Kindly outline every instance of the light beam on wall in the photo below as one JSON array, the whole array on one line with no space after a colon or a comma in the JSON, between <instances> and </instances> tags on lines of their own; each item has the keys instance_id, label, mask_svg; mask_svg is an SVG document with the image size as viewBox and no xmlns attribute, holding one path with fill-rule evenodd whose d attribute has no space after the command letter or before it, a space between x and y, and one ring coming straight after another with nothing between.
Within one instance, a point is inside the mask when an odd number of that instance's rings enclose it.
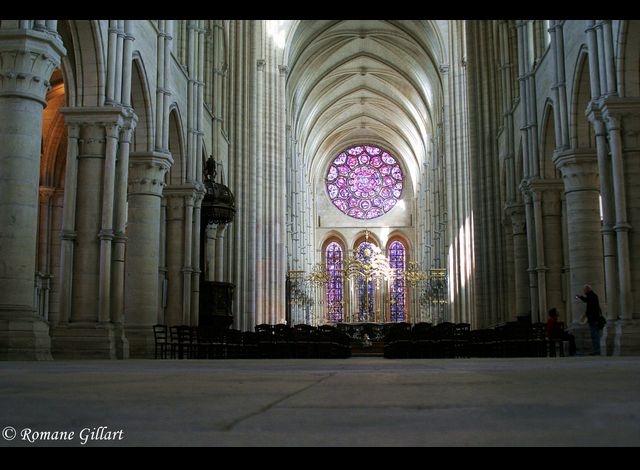
<instances>
[{"instance_id":1,"label":"light beam on wall","mask_svg":"<svg viewBox=\"0 0 640 470\"><path fill-rule=\"evenodd\" d=\"M266 23L266 27L267 33L272 39L274 43L278 48L283 49L285 48L286 35L289 25L289 20L267 20Z\"/></svg>"}]
</instances>

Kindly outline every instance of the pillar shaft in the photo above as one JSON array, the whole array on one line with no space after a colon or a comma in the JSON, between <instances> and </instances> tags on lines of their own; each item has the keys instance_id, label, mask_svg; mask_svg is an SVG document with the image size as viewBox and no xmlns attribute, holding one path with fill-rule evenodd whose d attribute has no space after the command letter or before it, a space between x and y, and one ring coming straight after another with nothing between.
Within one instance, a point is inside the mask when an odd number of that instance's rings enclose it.
<instances>
[{"instance_id":1,"label":"pillar shaft","mask_svg":"<svg viewBox=\"0 0 640 470\"><path fill-rule=\"evenodd\" d=\"M0 29L0 143L0 240L0 359L51 359L48 326L36 316L34 301L34 287L37 247L38 197L43 106L51 75L65 53L61 40L54 30L48 30L45 22L30 30L28 22L21 22L23 29Z\"/></svg>"},{"instance_id":2,"label":"pillar shaft","mask_svg":"<svg viewBox=\"0 0 640 470\"><path fill-rule=\"evenodd\" d=\"M173 162L170 156L166 154L155 153L142 155L143 154L130 154L129 183L129 204L128 245L126 261L125 317L127 326L152 326L157 321L159 247L159 227L161 198L164 185L164 175Z\"/></svg>"},{"instance_id":3,"label":"pillar shaft","mask_svg":"<svg viewBox=\"0 0 640 470\"><path fill-rule=\"evenodd\" d=\"M613 227L615 223L613 190L611 172L611 161L609 157L609 150L606 138L606 128L596 104L592 103L588 110L588 117L594 127L598 160L602 214L602 227L604 266L604 270L606 289L606 313L609 318L617 317L619 309L619 274L617 268L616 235Z\"/></svg>"},{"instance_id":4,"label":"pillar shaft","mask_svg":"<svg viewBox=\"0 0 640 470\"><path fill-rule=\"evenodd\" d=\"M159 267L161 198L164 185L165 174L173 163L172 157L168 154L154 152L147 154L136 153L130 155L128 203L129 208L128 229L128 245L126 255L125 294L125 305L124 309L125 325L131 357L153 357L153 333L152 326L158 322L158 307L161 299L158 278Z\"/></svg>"},{"instance_id":5,"label":"pillar shaft","mask_svg":"<svg viewBox=\"0 0 640 470\"><path fill-rule=\"evenodd\" d=\"M634 213L636 209L635 185L628 182L634 180L632 175L636 173L638 152L637 141L634 137L640 127L640 101L636 98L623 98L609 97L603 104L602 110L608 133L611 159L611 168L615 222L613 228L616 234L616 246L620 292L619 301L619 317L623 320L632 320L633 314L632 267L631 262L630 233L632 226L628 218L628 204Z\"/></svg>"},{"instance_id":6,"label":"pillar shaft","mask_svg":"<svg viewBox=\"0 0 640 470\"><path fill-rule=\"evenodd\" d=\"M598 295L604 300L604 275L602 267L602 242L600 230L601 226L599 206L599 186L597 164L597 158L592 149L582 151L573 150L557 154L554 158L554 162L562 173L565 193L567 212L567 231L569 252L570 282L571 289L570 298L581 292L584 284L590 284ZM577 323L584 312L584 303L573 302L567 305L572 305L571 319Z\"/></svg>"},{"instance_id":7,"label":"pillar shaft","mask_svg":"<svg viewBox=\"0 0 640 470\"><path fill-rule=\"evenodd\" d=\"M507 212L510 217L512 226L513 244L514 253L513 254L515 279L515 307L517 316L524 316L528 315L530 310L528 284L527 267L528 263L527 244L525 216L524 206L521 204L515 204L507 207Z\"/></svg>"},{"instance_id":8,"label":"pillar shaft","mask_svg":"<svg viewBox=\"0 0 640 470\"><path fill-rule=\"evenodd\" d=\"M184 194L180 193L169 188L165 189L165 196L167 201L166 236L166 253L167 283L168 287L167 294L167 303L165 315L165 322L169 325L177 325L182 324L182 296L183 296L181 275L182 271L184 252L183 228L184 224Z\"/></svg>"},{"instance_id":9,"label":"pillar shaft","mask_svg":"<svg viewBox=\"0 0 640 470\"><path fill-rule=\"evenodd\" d=\"M60 269L59 274L61 290L60 295L60 323L67 323L70 319L72 306L73 262L74 258L76 234L75 229L75 215L77 191L77 160L79 148L79 135L80 129L78 124L70 123L67 128L68 136L65 175L65 181L63 201L61 240Z\"/></svg>"}]
</instances>

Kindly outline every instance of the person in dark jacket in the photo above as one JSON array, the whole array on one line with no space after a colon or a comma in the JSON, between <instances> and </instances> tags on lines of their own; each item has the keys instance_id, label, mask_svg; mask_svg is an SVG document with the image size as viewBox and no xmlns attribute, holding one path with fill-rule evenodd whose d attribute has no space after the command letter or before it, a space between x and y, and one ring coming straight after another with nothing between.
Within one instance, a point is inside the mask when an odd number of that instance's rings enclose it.
<instances>
[{"instance_id":1,"label":"person in dark jacket","mask_svg":"<svg viewBox=\"0 0 640 470\"><path fill-rule=\"evenodd\" d=\"M576 353L576 347L574 335L565 330L563 322L558 321L558 310L554 307L548 311L548 319L546 325L546 336L551 341L559 340L560 341L569 341L569 354L573 357Z\"/></svg>"},{"instance_id":2,"label":"person in dark jacket","mask_svg":"<svg viewBox=\"0 0 640 470\"><path fill-rule=\"evenodd\" d=\"M591 355L600 355L601 351L600 346L601 330L598 324L598 319L601 314L601 310L598 297L590 285L586 284L583 290L584 295L576 295L576 298L581 300L586 303L585 315L590 328L592 343L592 351Z\"/></svg>"}]
</instances>

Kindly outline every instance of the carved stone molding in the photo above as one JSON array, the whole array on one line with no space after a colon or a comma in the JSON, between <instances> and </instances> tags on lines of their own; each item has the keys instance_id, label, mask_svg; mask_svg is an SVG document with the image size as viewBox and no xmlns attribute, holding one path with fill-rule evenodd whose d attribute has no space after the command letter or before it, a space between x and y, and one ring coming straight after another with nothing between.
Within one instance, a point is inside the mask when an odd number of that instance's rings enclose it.
<instances>
[{"instance_id":1,"label":"carved stone molding","mask_svg":"<svg viewBox=\"0 0 640 470\"><path fill-rule=\"evenodd\" d=\"M553 160L557 168L561 171L564 183L565 193L576 191L592 190L596 191L599 190L599 177L597 157L594 149L572 149L555 154Z\"/></svg>"},{"instance_id":2,"label":"carved stone molding","mask_svg":"<svg viewBox=\"0 0 640 470\"><path fill-rule=\"evenodd\" d=\"M60 64L60 57L66 54L60 38L56 33L44 30L0 30L0 96L16 96L38 101L45 105L45 97L50 86L49 79L52 73Z\"/></svg>"},{"instance_id":3,"label":"carved stone molding","mask_svg":"<svg viewBox=\"0 0 640 470\"><path fill-rule=\"evenodd\" d=\"M164 182L164 176L174 162L170 154L152 152L150 153L131 153L129 159L129 170L128 189L130 195L141 195L146 194L160 197L166 184Z\"/></svg>"}]
</instances>

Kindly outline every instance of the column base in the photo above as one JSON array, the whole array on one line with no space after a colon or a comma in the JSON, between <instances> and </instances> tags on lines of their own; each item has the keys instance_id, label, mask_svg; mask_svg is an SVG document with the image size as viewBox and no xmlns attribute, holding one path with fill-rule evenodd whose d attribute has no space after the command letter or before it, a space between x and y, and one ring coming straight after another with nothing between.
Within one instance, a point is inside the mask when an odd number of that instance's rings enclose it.
<instances>
[{"instance_id":1,"label":"column base","mask_svg":"<svg viewBox=\"0 0 640 470\"><path fill-rule=\"evenodd\" d=\"M49 334L49 327L47 323L37 318L20 318L16 319L0 319L0 360L52 360L51 347L51 340Z\"/></svg>"},{"instance_id":2,"label":"column base","mask_svg":"<svg viewBox=\"0 0 640 470\"><path fill-rule=\"evenodd\" d=\"M114 324L114 331L116 351L116 357L119 359L129 359L130 355L130 349L129 342L125 334L125 330L122 324Z\"/></svg>"},{"instance_id":3,"label":"column base","mask_svg":"<svg viewBox=\"0 0 640 470\"><path fill-rule=\"evenodd\" d=\"M129 353L131 358L142 358L153 359L155 356L155 338L152 326L135 327L127 326L125 328L127 337L129 342Z\"/></svg>"},{"instance_id":4,"label":"column base","mask_svg":"<svg viewBox=\"0 0 640 470\"><path fill-rule=\"evenodd\" d=\"M636 356L640 355L640 320L620 320L614 321L608 320L603 332L603 345L606 344L607 355L622 356Z\"/></svg>"},{"instance_id":5,"label":"column base","mask_svg":"<svg viewBox=\"0 0 640 470\"><path fill-rule=\"evenodd\" d=\"M126 338L112 323L103 324L82 322L56 326L52 331L52 354L55 359L113 359L126 358L118 355L118 348L123 352Z\"/></svg>"}]
</instances>

